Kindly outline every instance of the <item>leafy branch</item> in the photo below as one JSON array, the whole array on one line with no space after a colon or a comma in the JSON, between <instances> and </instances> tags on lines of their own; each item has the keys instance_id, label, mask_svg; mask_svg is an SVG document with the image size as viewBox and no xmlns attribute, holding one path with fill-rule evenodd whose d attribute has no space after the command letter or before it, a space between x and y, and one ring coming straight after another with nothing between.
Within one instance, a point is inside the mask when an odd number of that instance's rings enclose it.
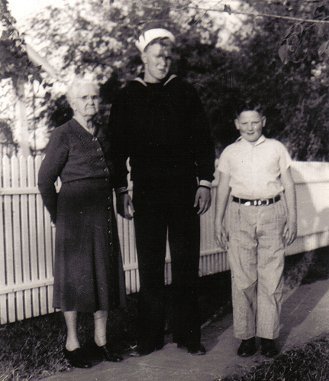
<instances>
[{"instance_id":1,"label":"leafy branch","mask_svg":"<svg viewBox=\"0 0 329 381\"><path fill-rule=\"evenodd\" d=\"M312 3L316 3L313 12L314 21L323 21L320 23L313 22L313 24L303 21L293 24L286 32L281 42L278 52L280 58L283 64L291 62L297 63L302 61L306 54L313 53L314 49L317 49L317 53L320 58L324 59L329 57L329 5L327 1L315 1ZM322 41L319 46L307 47L304 41L307 36L307 32L311 31L314 32Z\"/></svg>"},{"instance_id":2,"label":"leafy branch","mask_svg":"<svg viewBox=\"0 0 329 381\"><path fill-rule=\"evenodd\" d=\"M28 57L24 40L15 27L15 20L10 13L8 9L8 0L0 0L0 21L2 25L2 31L0 41L0 79L7 78L11 78L15 80L18 76L22 76L26 78L28 75L32 75L36 78L40 78L40 72L39 68L34 66Z\"/></svg>"}]
</instances>

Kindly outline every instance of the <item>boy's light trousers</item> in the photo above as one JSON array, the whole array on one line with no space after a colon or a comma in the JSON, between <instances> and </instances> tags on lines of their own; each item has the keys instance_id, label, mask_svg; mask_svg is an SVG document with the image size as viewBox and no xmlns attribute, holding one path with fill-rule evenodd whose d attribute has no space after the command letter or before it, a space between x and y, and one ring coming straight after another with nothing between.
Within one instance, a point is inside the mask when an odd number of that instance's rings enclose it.
<instances>
[{"instance_id":1,"label":"boy's light trousers","mask_svg":"<svg viewBox=\"0 0 329 381\"><path fill-rule=\"evenodd\" d=\"M229 258L232 276L232 288L234 331L235 336L240 339L248 339L255 336L271 339L277 338L279 334L279 318L281 309L283 285L284 251L283 232L286 221L286 211L284 202L281 200L270 205L265 206L247 206L232 201L229 205L228 221L229 225Z\"/></svg>"}]
</instances>

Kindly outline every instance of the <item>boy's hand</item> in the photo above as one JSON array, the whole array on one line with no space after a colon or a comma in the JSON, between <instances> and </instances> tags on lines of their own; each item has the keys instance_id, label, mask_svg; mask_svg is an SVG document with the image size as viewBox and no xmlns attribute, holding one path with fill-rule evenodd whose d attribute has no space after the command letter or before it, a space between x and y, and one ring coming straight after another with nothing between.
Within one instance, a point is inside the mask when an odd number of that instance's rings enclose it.
<instances>
[{"instance_id":1,"label":"boy's hand","mask_svg":"<svg viewBox=\"0 0 329 381\"><path fill-rule=\"evenodd\" d=\"M284 228L284 239L287 245L288 245L292 244L296 237L297 233L297 223L294 221L287 221L287 222Z\"/></svg>"},{"instance_id":2,"label":"boy's hand","mask_svg":"<svg viewBox=\"0 0 329 381\"><path fill-rule=\"evenodd\" d=\"M223 224L217 224L216 222L215 229L215 240L216 242L222 249L227 250L228 242L228 235L225 228Z\"/></svg>"},{"instance_id":3,"label":"boy's hand","mask_svg":"<svg viewBox=\"0 0 329 381\"><path fill-rule=\"evenodd\" d=\"M200 215L204 214L209 208L211 204L211 191L210 189L206 187L201 186L197 189L195 197L194 206L195 207L199 206L198 212L196 212Z\"/></svg>"}]
</instances>

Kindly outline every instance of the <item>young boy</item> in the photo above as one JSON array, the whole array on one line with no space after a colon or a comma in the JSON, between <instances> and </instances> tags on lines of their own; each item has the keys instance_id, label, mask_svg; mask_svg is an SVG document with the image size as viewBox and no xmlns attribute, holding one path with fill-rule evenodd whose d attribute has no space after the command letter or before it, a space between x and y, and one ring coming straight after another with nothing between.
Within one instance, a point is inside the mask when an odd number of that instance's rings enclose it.
<instances>
[{"instance_id":1,"label":"young boy","mask_svg":"<svg viewBox=\"0 0 329 381\"><path fill-rule=\"evenodd\" d=\"M295 189L290 169L291 159L285 147L277 140L265 138L262 132L266 119L257 103L246 102L238 107L236 114L235 125L241 136L224 150L219 160L219 183L217 192L215 230L216 240L225 249L227 245L232 276L232 288L234 333L236 337L242 340L237 353L243 357L251 356L257 351L255 336L260 337L261 353L267 357L272 357L279 353L274 341L279 335L279 318L282 300L283 276L285 246L292 244L297 234ZM224 215L228 203L227 221L228 233L224 225Z\"/></svg>"}]
</instances>

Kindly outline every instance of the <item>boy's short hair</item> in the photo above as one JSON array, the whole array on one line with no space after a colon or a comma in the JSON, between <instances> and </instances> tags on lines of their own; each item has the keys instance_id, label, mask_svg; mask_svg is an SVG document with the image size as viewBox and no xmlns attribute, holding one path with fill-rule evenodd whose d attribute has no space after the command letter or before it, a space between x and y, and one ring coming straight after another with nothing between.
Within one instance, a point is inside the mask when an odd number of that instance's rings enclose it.
<instances>
[{"instance_id":1,"label":"boy's short hair","mask_svg":"<svg viewBox=\"0 0 329 381\"><path fill-rule=\"evenodd\" d=\"M256 99L249 98L241 100L240 100L236 102L235 113L235 117L238 118L242 112L247 111L255 111L259 113L259 114L263 116L264 114L264 110L262 104Z\"/></svg>"}]
</instances>

